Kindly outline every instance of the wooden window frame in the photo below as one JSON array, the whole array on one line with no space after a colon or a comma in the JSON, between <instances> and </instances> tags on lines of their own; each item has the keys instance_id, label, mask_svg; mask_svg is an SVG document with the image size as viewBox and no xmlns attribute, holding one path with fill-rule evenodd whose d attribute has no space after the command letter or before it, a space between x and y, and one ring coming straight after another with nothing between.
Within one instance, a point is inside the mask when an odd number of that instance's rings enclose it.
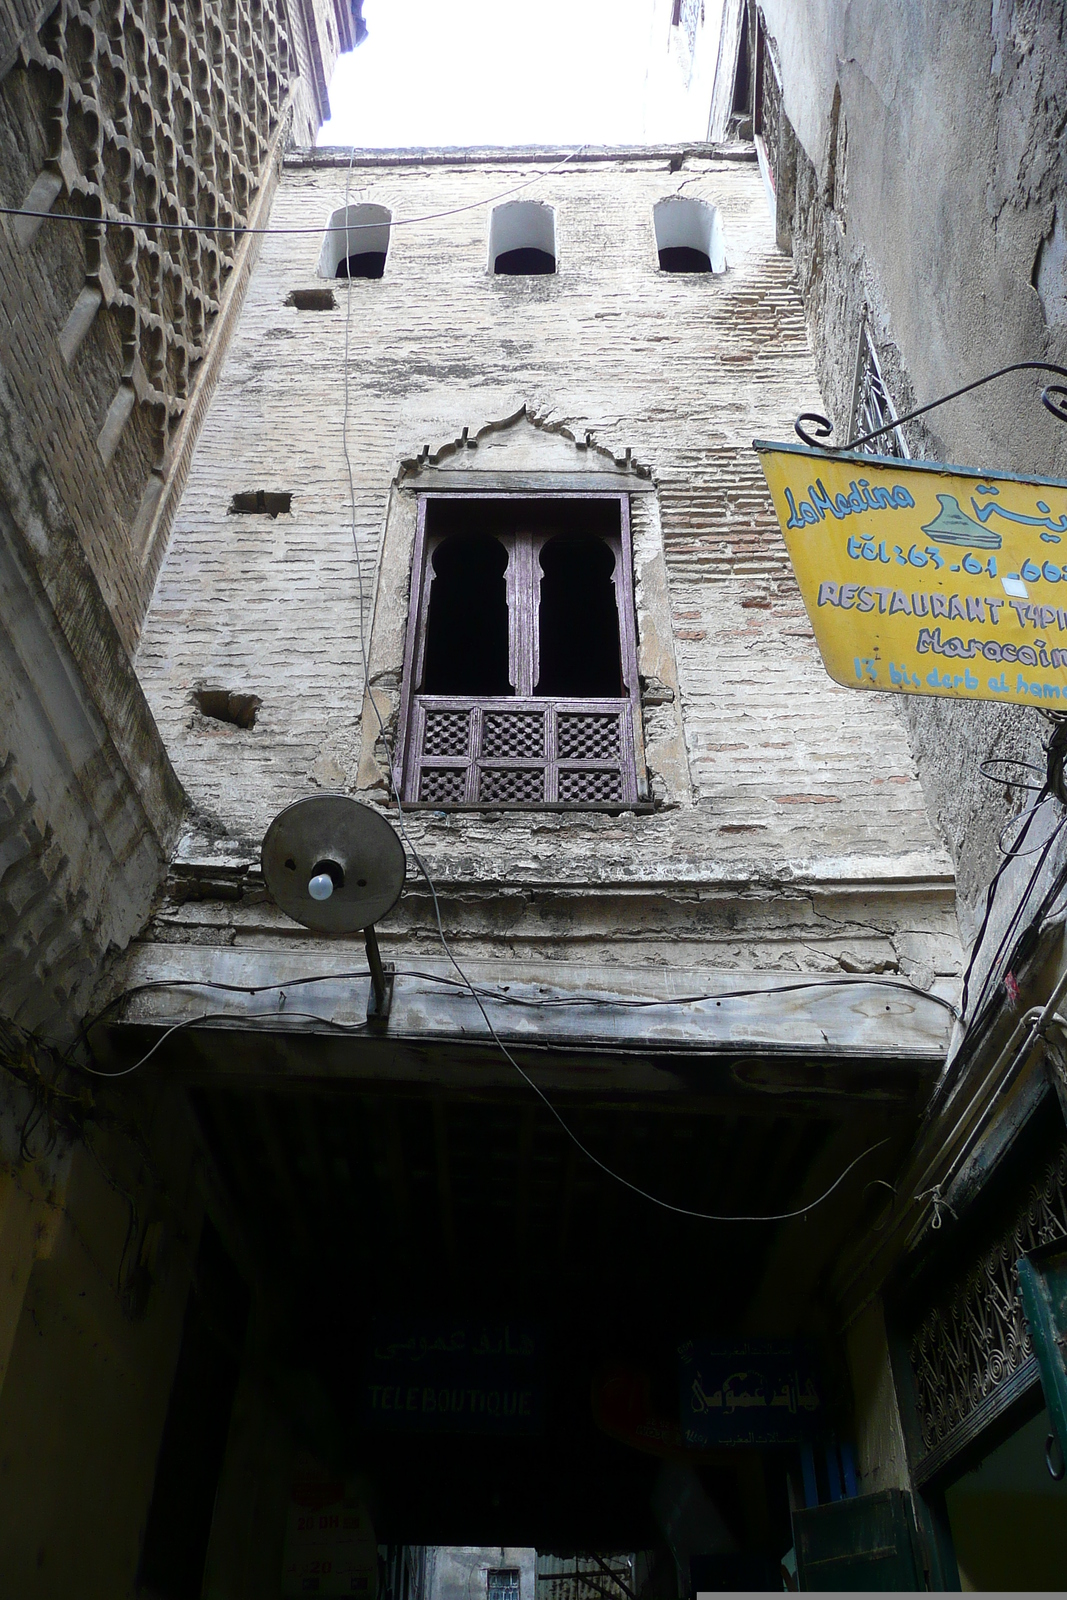
<instances>
[{"instance_id":1,"label":"wooden window frame","mask_svg":"<svg viewBox=\"0 0 1067 1600\"><path fill-rule=\"evenodd\" d=\"M419 494L400 710L400 736L393 781L405 807L434 810L556 810L611 811L652 809L639 791L637 745L640 735L640 706L629 494L624 492L515 489L510 491L426 491ZM507 696L424 695L418 688L424 669L434 535L426 533L429 503L458 500L500 503L511 501L610 501L619 507L619 533L604 537L617 556L612 580L617 602L623 694L610 698L540 696L532 693L537 677L539 582L537 560L540 544L528 534L500 538L509 555L505 576L509 616L509 672L517 692ZM427 745L434 719L455 738L452 752L439 753ZM508 723L528 747L498 751L494 742ZM458 733L465 716L465 735Z\"/></svg>"}]
</instances>

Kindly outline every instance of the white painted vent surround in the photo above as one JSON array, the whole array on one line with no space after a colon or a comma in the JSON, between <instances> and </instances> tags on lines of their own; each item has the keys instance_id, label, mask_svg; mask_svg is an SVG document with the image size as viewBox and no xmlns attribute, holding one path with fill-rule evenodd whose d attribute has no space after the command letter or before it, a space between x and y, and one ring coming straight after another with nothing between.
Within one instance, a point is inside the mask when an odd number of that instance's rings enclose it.
<instances>
[{"instance_id":1,"label":"white painted vent surround","mask_svg":"<svg viewBox=\"0 0 1067 1600\"><path fill-rule=\"evenodd\" d=\"M374 265L383 267L390 240L391 211L379 204L361 203L339 208L330 214L317 268L318 275L327 279L350 275L343 268L350 259L365 256L374 258ZM353 266L352 276L381 276L381 271L361 271L358 264ZM345 228L356 230L346 234Z\"/></svg>"},{"instance_id":2,"label":"white painted vent surround","mask_svg":"<svg viewBox=\"0 0 1067 1600\"><path fill-rule=\"evenodd\" d=\"M726 268L725 245L718 207L703 201L685 196L674 196L657 202L653 209L656 244L662 270L722 273Z\"/></svg>"},{"instance_id":3,"label":"white painted vent surround","mask_svg":"<svg viewBox=\"0 0 1067 1600\"><path fill-rule=\"evenodd\" d=\"M519 201L498 205L491 213L489 236L489 271L495 273L554 272L556 263L556 232L554 207L535 201Z\"/></svg>"}]
</instances>

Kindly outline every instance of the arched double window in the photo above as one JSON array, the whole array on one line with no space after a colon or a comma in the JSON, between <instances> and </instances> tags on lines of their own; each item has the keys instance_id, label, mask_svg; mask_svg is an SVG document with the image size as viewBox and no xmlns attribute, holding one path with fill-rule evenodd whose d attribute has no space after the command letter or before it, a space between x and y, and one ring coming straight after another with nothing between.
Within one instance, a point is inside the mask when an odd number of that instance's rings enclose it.
<instances>
[{"instance_id":1,"label":"arched double window","mask_svg":"<svg viewBox=\"0 0 1067 1600\"><path fill-rule=\"evenodd\" d=\"M320 276L326 278L379 278L383 277L390 240L391 213L386 207L371 203L361 203L338 208L329 218L317 269Z\"/></svg>"},{"instance_id":2,"label":"arched double window","mask_svg":"<svg viewBox=\"0 0 1067 1600\"><path fill-rule=\"evenodd\" d=\"M637 799L634 754L634 712L637 678L627 496L618 494L571 496L453 494L421 496L403 707L406 735L401 783L408 803L441 806L628 805Z\"/></svg>"}]
</instances>

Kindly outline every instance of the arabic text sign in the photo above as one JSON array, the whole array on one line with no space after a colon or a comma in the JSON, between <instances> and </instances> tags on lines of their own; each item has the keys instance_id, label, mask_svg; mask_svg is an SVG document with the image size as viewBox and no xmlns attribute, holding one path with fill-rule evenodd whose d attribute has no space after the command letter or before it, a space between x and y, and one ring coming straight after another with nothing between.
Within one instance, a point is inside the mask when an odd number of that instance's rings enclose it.
<instances>
[{"instance_id":1,"label":"arabic text sign","mask_svg":"<svg viewBox=\"0 0 1067 1600\"><path fill-rule=\"evenodd\" d=\"M812 1356L805 1346L777 1341L753 1340L735 1343L687 1341L678 1347L682 1434L686 1444L702 1449L721 1445L766 1445L796 1443L810 1438L819 1431L823 1409Z\"/></svg>"},{"instance_id":2,"label":"arabic text sign","mask_svg":"<svg viewBox=\"0 0 1067 1600\"><path fill-rule=\"evenodd\" d=\"M384 1320L375 1323L364 1388L364 1407L371 1425L393 1431L449 1433L533 1434L541 1430L544 1405L541 1342L535 1330L516 1323L421 1322Z\"/></svg>"},{"instance_id":3,"label":"arabic text sign","mask_svg":"<svg viewBox=\"0 0 1067 1600\"><path fill-rule=\"evenodd\" d=\"M964 469L855 455L836 456L798 446L755 442L825 667L834 680L848 687L979 700L997 700L1067 710L1067 484L982 474Z\"/></svg>"}]
</instances>

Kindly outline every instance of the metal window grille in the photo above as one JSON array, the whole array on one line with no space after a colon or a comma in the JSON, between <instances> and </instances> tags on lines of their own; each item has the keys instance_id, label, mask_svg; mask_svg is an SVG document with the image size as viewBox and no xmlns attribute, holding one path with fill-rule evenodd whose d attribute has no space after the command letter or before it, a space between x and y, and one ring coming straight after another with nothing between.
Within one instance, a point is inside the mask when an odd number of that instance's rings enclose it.
<instances>
[{"instance_id":1,"label":"metal window grille","mask_svg":"<svg viewBox=\"0 0 1067 1600\"><path fill-rule=\"evenodd\" d=\"M486 1586L487 1600L520 1600L520 1569L510 1568L487 1569Z\"/></svg>"},{"instance_id":2,"label":"metal window grille","mask_svg":"<svg viewBox=\"0 0 1067 1600\"><path fill-rule=\"evenodd\" d=\"M537 550L554 534L519 535L510 541L507 580L511 669L517 693L490 696L425 693L422 687L426 658L433 537L427 530L427 504L456 496L428 494L420 497L401 716L405 735L395 780L406 803L444 809L465 807L533 809L554 806L620 809L639 803L637 749L638 687L627 496L566 496L554 491L539 497L527 492L514 497L520 500L615 500L619 506L619 535L607 540L615 552L614 591L618 611L622 693L615 697L541 696L533 693L537 670L540 569ZM508 496L482 495L474 498L502 503Z\"/></svg>"},{"instance_id":3,"label":"metal window grille","mask_svg":"<svg viewBox=\"0 0 1067 1600\"><path fill-rule=\"evenodd\" d=\"M867 321L864 317L859 337L848 438L861 437L895 420L896 413L883 380L875 347L871 338ZM863 453L910 460L910 452L901 429L897 427L858 449Z\"/></svg>"}]
</instances>

